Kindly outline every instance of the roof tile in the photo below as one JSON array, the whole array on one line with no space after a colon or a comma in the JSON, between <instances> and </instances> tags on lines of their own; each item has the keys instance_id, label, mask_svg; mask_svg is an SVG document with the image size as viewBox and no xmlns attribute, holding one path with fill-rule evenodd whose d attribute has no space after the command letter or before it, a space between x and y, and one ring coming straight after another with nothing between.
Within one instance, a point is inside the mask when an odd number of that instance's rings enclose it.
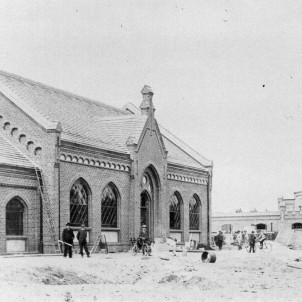
<instances>
[{"instance_id":1,"label":"roof tile","mask_svg":"<svg viewBox=\"0 0 302 302\"><path fill-rule=\"evenodd\" d=\"M34 164L19 150L10 142L4 137L0 134L0 163L9 165L25 167L30 168L34 168Z\"/></svg>"},{"instance_id":2,"label":"roof tile","mask_svg":"<svg viewBox=\"0 0 302 302\"><path fill-rule=\"evenodd\" d=\"M11 74L6 72L0 71L0 91L6 93L8 98L43 126L48 127L58 127L55 129L62 129L61 139L68 141L83 144L109 150L125 153L129 152L126 145L128 138L131 137L133 143L137 143L148 118L147 115L135 114L131 114L136 107L130 103L121 110L117 108L63 91L58 89ZM168 154L168 162L187 165L191 167L202 168L213 164L161 126L159 126ZM132 105L132 110L127 110L130 104ZM138 108L136 112L141 112ZM62 128L58 128L60 124Z\"/></svg>"}]
</instances>

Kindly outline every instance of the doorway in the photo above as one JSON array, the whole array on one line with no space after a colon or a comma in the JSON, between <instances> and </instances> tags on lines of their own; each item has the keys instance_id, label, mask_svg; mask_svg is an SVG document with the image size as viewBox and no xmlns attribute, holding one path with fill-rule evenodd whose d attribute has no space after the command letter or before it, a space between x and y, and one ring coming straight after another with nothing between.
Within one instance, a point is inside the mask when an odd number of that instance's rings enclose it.
<instances>
[{"instance_id":1,"label":"doorway","mask_svg":"<svg viewBox=\"0 0 302 302\"><path fill-rule=\"evenodd\" d=\"M292 229L302 229L302 223L293 223L292 225Z\"/></svg>"},{"instance_id":2,"label":"doorway","mask_svg":"<svg viewBox=\"0 0 302 302\"><path fill-rule=\"evenodd\" d=\"M152 229L153 231L152 224L152 219L151 204L151 200L150 196L147 191L143 191L141 194L141 204L140 209L141 225L145 224L147 227L147 231L149 239L150 238L152 237Z\"/></svg>"}]
</instances>

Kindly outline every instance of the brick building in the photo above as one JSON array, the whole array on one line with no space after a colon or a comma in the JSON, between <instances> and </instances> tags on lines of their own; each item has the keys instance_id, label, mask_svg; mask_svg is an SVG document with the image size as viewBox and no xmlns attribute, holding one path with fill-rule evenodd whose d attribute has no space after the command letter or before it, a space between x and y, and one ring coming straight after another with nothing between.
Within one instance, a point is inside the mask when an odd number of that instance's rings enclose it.
<instances>
[{"instance_id":1,"label":"brick building","mask_svg":"<svg viewBox=\"0 0 302 302\"><path fill-rule=\"evenodd\" d=\"M131 103L120 109L57 89L5 72L0 72L0 236L5 239L0 242L0 253L15 252L54 252L54 244L61 234L66 222L70 222L75 232L79 229L80 224L84 222L89 232L89 245L93 244L100 233L105 234L110 249L122 251L128 248L130 238L137 237L141 224L146 224L150 237L159 238L170 235L180 242L188 241L190 237L205 243L209 243L211 207L212 162L204 158L158 124L154 116L153 93L150 87L144 86L142 93L143 99L139 109ZM40 189L38 173L42 173L42 195Z\"/></svg>"}]
</instances>

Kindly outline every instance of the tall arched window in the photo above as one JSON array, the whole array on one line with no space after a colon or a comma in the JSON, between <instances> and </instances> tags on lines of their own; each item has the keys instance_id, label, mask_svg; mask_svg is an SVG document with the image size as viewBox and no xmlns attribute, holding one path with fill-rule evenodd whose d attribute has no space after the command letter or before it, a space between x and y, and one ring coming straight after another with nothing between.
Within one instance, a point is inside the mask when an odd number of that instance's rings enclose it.
<instances>
[{"instance_id":1,"label":"tall arched window","mask_svg":"<svg viewBox=\"0 0 302 302\"><path fill-rule=\"evenodd\" d=\"M192 230L199 230L200 216L200 211L201 207L200 202L197 196L194 195L190 200L189 205L189 229Z\"/></svg>"},{"instance_id":2,"label":"tall arched window","mask_svg":"<svg viewBox=\"0 0 302 302\"><path fill-rule=\"evenodd\" d=\"M170 229L179 230L181 229L181 200L179 196L176 193L172 195L170 199L170 210L169 208L170 216Z\"/></svg>"},{"instance_id":3,"label":"tall arched window","mask_svg":"<svg viewBox=\"0 0 302 302\"><path fill-rule=\"evenodd\" d=\"M70 192L70 220L71 224L76 225L74 226L81 225L83 222L87 227L88 225L88 201L89 197L87 185L85 183L82 179L78 179L73 185Z\"/></svg>"},{"instance_id":4,"label":"tall arched window","mask_svg":"<svg viewBox=\"0 0 302 302\"><path fill-rule=\"evenodd\" d=\"M108 184L104 189L102 193L101 211L102 213L102 227L109 228L117 228L118 224L118 202L119 196L117 188L112 184Z\"/></svg>"},{"instance_id":5,"label":"tall arched window","mask_svg":"<svg viewBox=\"0 0 302 302\"><path fill-rule=\"evenodd\" d=\"M18 198L13 198L13 199L9 201L6 207L6 235L24 235L24 225L23 221L24 217L24 207L23 205Z\"/></svg>"}]
</instances>

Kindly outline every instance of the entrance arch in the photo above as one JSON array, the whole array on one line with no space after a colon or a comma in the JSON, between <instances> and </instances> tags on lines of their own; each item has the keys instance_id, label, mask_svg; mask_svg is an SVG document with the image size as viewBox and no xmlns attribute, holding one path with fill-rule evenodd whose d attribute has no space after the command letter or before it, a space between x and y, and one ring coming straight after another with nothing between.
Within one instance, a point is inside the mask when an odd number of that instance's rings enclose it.
<instances>
[{"instance_id":1,"label":"entrance arch","mask_svg":"<svg viewBox=\"0 0 302 302\"><path fill-rule=\"evenodd\" d=\"M161 212L159 209L159 197L160 183L158 174L156 170L153 165L149 165L145 170L141 178L141 183L140 206L140 225L145 224L147 227L147 231L150 238L153 238L160 233L161 227Z\"/></svg>"},{"instance_id":2,"label":"entrance arch","mask_svg":"<svg viewBox=\"0 0 302 302\"><path fill-rule=\"evenodd\" d=\"M292 229L302 229L302 223L293 223L292 225Z\"/></svg>"},{"instance_id":3,"label":"entrance arch","mask_svg":"<svg viewBox=\"0 0 302 302\"><path fill-rule=\"evenodd\" d=\"M260 224L256 224L256 230L267 230L267 225L262 223L258 223Z\"/></svg>"}]
</instances>

